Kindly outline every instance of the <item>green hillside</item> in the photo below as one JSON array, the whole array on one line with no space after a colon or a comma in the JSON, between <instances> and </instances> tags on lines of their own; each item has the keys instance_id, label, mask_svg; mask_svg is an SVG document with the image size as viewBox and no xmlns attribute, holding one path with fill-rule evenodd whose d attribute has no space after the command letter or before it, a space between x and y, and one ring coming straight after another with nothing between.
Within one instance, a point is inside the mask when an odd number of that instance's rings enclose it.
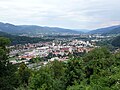
<instances>
[{"instance_id":1,"label":"green hillside","mask_svg":"<svg viewBox=\"0 0 120 90\"><path fill-rule=\"evenodd\" d=\"M37 43L41 41L43 42L47 41L51 41L51 39L47 39L37 38L36 37L32 38L33 37L20 36L13 35L3 32L0 31L0 37L6 37L10 39L11 41L12 46L13 45L20 44L35 43Z\"/></svg>"}]
</instances>

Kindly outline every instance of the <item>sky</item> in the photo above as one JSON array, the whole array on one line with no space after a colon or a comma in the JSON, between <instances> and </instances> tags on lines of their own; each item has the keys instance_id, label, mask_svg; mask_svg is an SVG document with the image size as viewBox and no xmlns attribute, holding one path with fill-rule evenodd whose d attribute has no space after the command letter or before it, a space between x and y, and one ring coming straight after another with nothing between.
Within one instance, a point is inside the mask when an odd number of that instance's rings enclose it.
<instances>
[{"instance_id":1,"label":"sky","mask_svg":"<svg viewBox=\"0 0 120 90\"><path fill-rule=\"evenodd\" d=\"M116 25L120 25L120 0L0 0L0 22L16 24L14 25L37 25L42 26L59 27L73 29L94 29L99 28Z\"/></svg>"}]
</instances>

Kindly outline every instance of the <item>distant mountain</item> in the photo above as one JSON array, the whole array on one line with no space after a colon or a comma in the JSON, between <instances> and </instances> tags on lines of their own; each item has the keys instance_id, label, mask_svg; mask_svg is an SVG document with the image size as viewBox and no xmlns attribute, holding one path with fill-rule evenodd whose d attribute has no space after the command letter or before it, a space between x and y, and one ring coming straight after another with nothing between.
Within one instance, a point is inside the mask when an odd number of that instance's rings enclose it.
<instances>
[{"instance_id":1,"label":"distant mountain","mask_svg":"<svg viewBox=\"0 0 120 90\"><path fill-rule=\"evenodd\" d=\"M44 27L33 25L15 25L7 23L0 23L0 31L5 32L12 34L27 34L31 35L44 34L79 34L83 32L79 32L74 30L61 28L53 27Z\"/></svg>"},{"instance_id":2,"label":"distant mountain","mask_svg":"<svg viewBox=\"0 0 120 90\"><path fill-rule=\"evenodd\" d=\"M75 31L86 33L91 31L90 30L84 29L75 29Z\"/></svg>"},{"instance_id":3,"label":"distant mountain","mask_svg":"<svg viewBox=\"0 0 120 90\"><path fill-rule=\"evenodd\" d=\"M105 34L120 34L120 26L116 28L115 28L109 32Z\"/></svg>"},{"instance_id":4,"label":"distant mountain","mask_svg":"<svg viewBox=\"0 0 120 90\"><path fill-rule=\"evenodd\" d=\"M116 25L118 26L114 26L103 28L98 29L90 31L90 32L87 33L91 34L108 34L116 33L117 30L115 29L120 28L120 25ZM111 32L112 33L110 33L110 32Z\"/></svg>"},{"instance_id":5,"label":"distant mountain","mask_svg":"<svg viewBox=\"0 0 120 90\"><path fill-rule=\"evenodd\" d=\"M18 30L18 26L13 25L8 23L1 23L0 21L0 31L10 33L17 33L16 29L17 30Z\"/></svg>"}]
</instances>

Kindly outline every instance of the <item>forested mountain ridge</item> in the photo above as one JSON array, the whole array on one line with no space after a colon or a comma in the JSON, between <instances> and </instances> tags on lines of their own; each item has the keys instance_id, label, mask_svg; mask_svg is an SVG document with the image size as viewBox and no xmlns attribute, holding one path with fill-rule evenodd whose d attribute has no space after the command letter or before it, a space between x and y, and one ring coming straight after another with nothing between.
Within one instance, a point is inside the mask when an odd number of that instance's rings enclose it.
<instances>
[{"instance_id":1,"label":"forested mountain ridge","mask_svg":"<svg viewBox=\"0 0 120 90\"><path fill-rule=\"evenodd\" d=\"M104 28L101 28L94 30L89 31L89 30L85 32L85 30L78 30L67 29L55 27L45 27L34 25L15 25L8 23L4 23L0 22L0 31L5 32L12 34L19 35L23 34L32 35L45 34L49 35L54 34L82 34L83 32L84 31L84 33L91 34L116 34L120 33L120 25L112 26Z\"/></svg>"},{"instance_id":2,"label":"forested mountain ridge","mask_svg":"<svg viewBox=\"0 0 120 90\"><path fill-rule=\"evenodd\" d=\"M105 34L120 34L120 27L118 27L113 29L109 32L107 33Z\"/></svg>"},{"instance_id":3,"label":"forested mountain ridge","mask_svg":"<svg viewBox=\"0 0 120 90\"><path fill-rule=\"evenodd\" d=\"M90 32L87 33L90 34L118 34L118 31L120 34L120 25L115 25L117 26L114 26L103 28L98 29L90 31Z\"/></svg>"},{"instance_id":4,"label":"forested mountain ridge","mask_svg":"<svg viewBox=\"0 0 120 90\"><path fill-rule=\"evenodd\" d=\"M76 31L71 29L67 29L55 27L43 27L35 25L15 25L7 23L0 23L0 31L5 32L12 34L20 34L18 35L23 34L35 35L40 34L79 34L84 32Z\"/></svg>"}]
</instances>

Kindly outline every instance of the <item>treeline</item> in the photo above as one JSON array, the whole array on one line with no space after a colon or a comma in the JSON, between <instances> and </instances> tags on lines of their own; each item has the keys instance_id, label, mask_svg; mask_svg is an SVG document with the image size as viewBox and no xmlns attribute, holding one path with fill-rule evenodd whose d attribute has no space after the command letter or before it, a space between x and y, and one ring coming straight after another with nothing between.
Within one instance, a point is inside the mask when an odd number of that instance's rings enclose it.
<instances>
[{"instance_id":1,"label":"treeline","mask_svg":"<svg viewBox=\"0 0 120 90\"><path fill-rule=\"evenodd\" d=\"M37 43L42 41L43 42L52 41L54 39L46 39L35 37L29 37L23 36L19 36L8 34L4 32L1 32L0 30L0 37L6 37L10 39L11 43L11 45L22 44L33 43Z\"/></svg>"},{"instance_id":2,"label":"treeline","mask_svg":"<svg viewBox=\"0 0 120 90\"><path fill-rule=\"evenodd\" d=\"M14 36L16 37L11 37L10 39L12 42L11 41L12 45L21 44L33 43L44 42L52 41L54 39L44 39L35 37L31 37L21 36Z\"/></svg>"},{"instance_id":3,"label":"treeline","mask_svg":"<svg viewBox=\"0 0 120 90\"><path fill-rule=\"evenodd\" d=\"M28 68L24 63L20 63L22 64L16 66L9 63L9 61L7 61L7 50L5 47L9 42L9 40L8 39L0 38L0 82L0 90L119 90L120 88L120 53L113 54L107 49L103 47L104 48L97 48L90 52L86 54L82 57L72 57L66 62L60 62L56 60L52 62L50 62L46 65L45 66L41 66L40 69L33 70Z\"/></svg>"}]
</instances>

